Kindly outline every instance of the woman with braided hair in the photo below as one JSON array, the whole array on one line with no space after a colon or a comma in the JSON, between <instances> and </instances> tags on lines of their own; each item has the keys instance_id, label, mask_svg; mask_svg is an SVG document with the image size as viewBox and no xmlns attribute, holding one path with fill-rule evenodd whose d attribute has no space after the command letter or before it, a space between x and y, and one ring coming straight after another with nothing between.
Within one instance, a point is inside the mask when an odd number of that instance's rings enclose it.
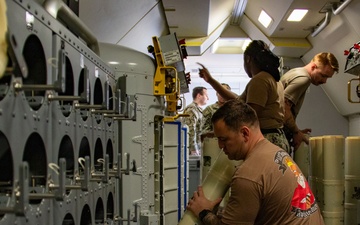
<instances>
[{"instance_id":1,"label":"woman with braided hair","mask_svg":"<svg viewBox=\"0 0 360 225\"><path fill-rule=\"evenodd\" d=\"M279 58L269 50L269 48L262 40L253 40L246 49L244 53L244 68L246 72L251 79L247 85L243 93L239 96L223 87L218 81L214 79L204 65L200 64L199 75L208 83L226 100L237 98L241 99L247 103L255 110L260 122L260 127L263 134L269 141L289 152L290 150L289 144L283 131L284 117L284 89L282 84L280 81L280 74L278 69L279 65Z\"/></svg>"}]
</instances>

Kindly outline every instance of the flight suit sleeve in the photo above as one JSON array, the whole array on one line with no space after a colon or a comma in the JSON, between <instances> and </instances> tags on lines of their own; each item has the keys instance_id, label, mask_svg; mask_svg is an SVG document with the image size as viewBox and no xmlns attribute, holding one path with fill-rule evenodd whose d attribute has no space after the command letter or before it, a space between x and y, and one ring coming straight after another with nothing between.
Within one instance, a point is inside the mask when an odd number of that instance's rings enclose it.
<instances>
[{"instance_id":1,"label":"flight suit sleeve","mask_svg":"<svg viewBox=\"0 0 360 225\"><path fill-rule=\"evenodd\" d=\"M186 111L184 111L184 114L188 114L189 115L188 117L184 117L183 121L189 128L188 132L189 138L189 152L197 150L198 152L196 141L196 115L194 111L195 110L190 109Z\"/></svg>"},{"instance_id":2,"label":"flight suit sleeve","mask_svg":"<svg viewBox=\"0 0 360 225\"><path fill-rule=\"evenodd\" d=\"M201 133L204 134L213 131L213 129L211 119L213 114L211 109L207 107L207 108L204 109L203 113L203 117L201 121Z\"/></svg>"}]
</instances>

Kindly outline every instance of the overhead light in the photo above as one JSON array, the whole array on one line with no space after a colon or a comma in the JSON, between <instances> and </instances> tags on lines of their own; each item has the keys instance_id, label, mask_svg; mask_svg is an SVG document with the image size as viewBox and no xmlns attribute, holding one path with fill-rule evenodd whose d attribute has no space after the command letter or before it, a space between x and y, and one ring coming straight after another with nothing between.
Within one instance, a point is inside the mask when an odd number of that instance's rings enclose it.
<instances>
[{"instance_id":1,"label":"overhead light","mask_svg":"<svg viewBox=\"0 0 360 225\"><path fill-rule=\"evenodd\" d=\"M249 38L218 38L214 43L212 46L212 53L217 54L243 54L243 53L247 46L251 41Z\"/></svg>"},{"instance_id":2,"label":"overhead light","mask_svg":"<svg viewBox=\"0 0 360 225\"><path fill-rule=\"evenodd\" d=\"M258 18L258 20L265 28L269 28L268 27L271 23L273 21L271 17L263 10L262 10Z\"/></svg>"},{"instance_id":3,"label":"overhead light","mask_svg":"<svg viewBox=\"0 0 360 225\"><path fill-rule=\"evenodd\" d=\"M306 14L307 14L308 10L306 9L294 9L291 13L287 19L287 21L297 22L301 21Z\"/></svg>"}]
</instances>

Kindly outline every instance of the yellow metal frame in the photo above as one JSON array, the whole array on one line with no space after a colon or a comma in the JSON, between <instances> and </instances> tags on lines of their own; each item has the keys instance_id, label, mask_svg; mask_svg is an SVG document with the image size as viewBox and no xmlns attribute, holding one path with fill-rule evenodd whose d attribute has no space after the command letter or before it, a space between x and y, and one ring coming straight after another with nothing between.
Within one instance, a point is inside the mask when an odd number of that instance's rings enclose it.
<instances>
[{"instance_id":1,"label":"yellow metal frame","mask_svg":"<svg viewBox=\"0 0 360 225\"><path fill-rule=\"evenodd\" d=\"M348 81L348 101L352 103L360 103L360 99L359 101L353 101L351 98L351 82L354 81L359 81L359 84L357 86L360 90L360 76L357 77L359 78L354 78Z\"/></svg>"},{"instance_id":2,"label":"yellow metal frame","mask_svg":"<svg viewBox=\"0 0 360 225\"><path fill-rule=\"evenodd\" d=\"M164 64L164 60L160 45L159 46L159 41L157 37L153 37L154 51L155 56L157 64L157 67L153 82L154 84L154 89L153 94L157 96L173 95L174 94L178 91L177 83L174 92L170 93L165 93L166 79L165 80L166 75L166 71L170 70L174 71L176 76L175 80L179 79L177 77L177 72L176 68L171 66L167 66Z\"/></svg>"},{"instance_id":3,"label":"yellow metal frame","mask_svg":"<svg viewBox=\"0 0 360 225\"><path fill-rule=\"evenodd\" d=\"M153 37L154 51L157 64L157 68L154 76L153 83L153 94L156 96L165 96L165 100L167 104L167 110L176 114L173 116L164 117L162 121L169 122L173 121L180 117L188 115L183 114L177 114L177 104L180 98L180 81L178 78L178 74L176 68L171 66L167 66L164 64L164 60L159 41L157 37ZM166 73L172 70L175 72L175 79L174 77L171 83L174 85L173 91L167 94L165 90L166 84Z\"/></svg>"}]
</instances>

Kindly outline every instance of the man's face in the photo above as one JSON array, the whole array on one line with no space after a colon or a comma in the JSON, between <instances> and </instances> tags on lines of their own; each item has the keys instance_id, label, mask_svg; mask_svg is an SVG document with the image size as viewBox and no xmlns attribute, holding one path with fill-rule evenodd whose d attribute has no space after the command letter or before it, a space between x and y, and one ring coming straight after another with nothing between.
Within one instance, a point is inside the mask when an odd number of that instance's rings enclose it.
<instances>
[{"instance_id":1,"label":"man's face","mask_svg":"<svg viewBox=\"0 0 360 225\"><path fill-rule=\"evenodd\" d=\"M209 100L208 96L207 91L206 89L203 89L202 95L199 95L199 105L201 106L206 105L207 101L208 100Z\"/></svg>"},{"instance_id":2,"label":"man's face","mask_svg":"<svg viewBox=\"0 0 360 225\"><path fill-rule=\"evenodd\" d=\"M317 86L323 84L327 83L327 79L332 77L334 73L334 71L331 67L330 65L323 66L322 64L318 62L314 62L312 69L311 79L311 83Z\"/></svg>"},{"instance_id":3,"label":"man's face","mask_svg":"<svg viewBox=\"0 0 360 225\"><path fill-rule=\"evenodd\" d=\"M244 137L241 131L240 132L236 132L228 128L225 124L223 120L219 120L213 124L215 137L216 136L218 138L218 142L219 148L223 149L224 153L227 155L230 160L239 160L244 159L246 151L246 145Z\"/></svg>"}]
</instances>

